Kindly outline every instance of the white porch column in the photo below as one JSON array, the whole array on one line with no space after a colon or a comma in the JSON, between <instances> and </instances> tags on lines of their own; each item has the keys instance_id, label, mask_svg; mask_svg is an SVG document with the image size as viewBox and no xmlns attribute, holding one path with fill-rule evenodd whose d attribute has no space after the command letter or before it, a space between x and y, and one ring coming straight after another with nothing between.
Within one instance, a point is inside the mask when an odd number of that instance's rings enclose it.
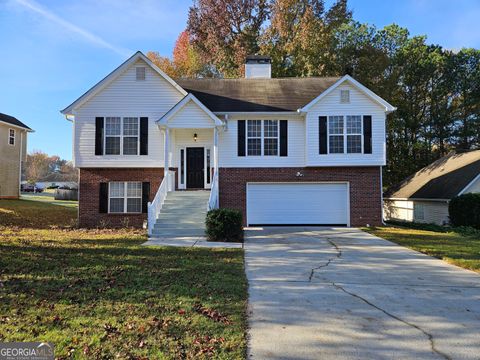
<instances>
[{"instance_id":1,"label":"white porch column","mask_svg":"<svg viewBox=\"0 0 480 360\"><path fill-rule=\"evenodd\" d=\"M165 134L164 141L164 178L166 182L166 188L169 189L169 178L168 174L169 168L169 128L166 127L164 133Z\"/></svg>"},{"instance_id":2,"label":"white porch column","mask_svg":"<svg viewBox=\"0 0 480 360\"><path fill-rule=\"evenodd\" d=\"M218 168L218 128L216 127L214 127L214 145L213 152L214 164L215 174L217 174Z\"/></svg>"}]
</instances>

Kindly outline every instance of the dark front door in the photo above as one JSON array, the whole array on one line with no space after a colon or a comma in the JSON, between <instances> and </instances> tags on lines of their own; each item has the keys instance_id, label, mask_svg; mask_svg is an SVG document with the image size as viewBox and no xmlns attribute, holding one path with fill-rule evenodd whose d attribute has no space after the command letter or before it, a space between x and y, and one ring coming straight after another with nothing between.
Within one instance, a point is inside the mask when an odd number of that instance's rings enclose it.
<instances>
[{"instance_id":1,"label":"dark front door","mask_svg":"<svg viewBox=\"0 0 480 360\"><path fill-rule=\"evenodd\" d=\"M204 147L196 147L194 148L187 148L187 188L204 188Z\"/></svg>"}]
</instances>

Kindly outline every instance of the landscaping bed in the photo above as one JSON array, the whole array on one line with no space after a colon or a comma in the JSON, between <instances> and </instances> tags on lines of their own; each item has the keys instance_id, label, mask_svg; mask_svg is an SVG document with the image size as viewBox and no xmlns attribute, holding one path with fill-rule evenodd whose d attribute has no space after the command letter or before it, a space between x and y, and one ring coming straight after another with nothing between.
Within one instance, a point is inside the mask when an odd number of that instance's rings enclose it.
<instances>
[{"instance_id":1,"label":"landscaping bed","mask_svg":"<svg viewBox=\"0 0 480 360\"><path fill-rule=\"evenodd\" d=\"M76 210L44 203L18 200L0 202L0 341L46 341L54 343L56 358L79 358L92 359L109 358L132 359L163 358L167 359L198 358L243 359L246 353L246 316L247 286L243 264L243 251L236 249L219 249L152 247L140 246L146 239L144 232L137 230L83 230L69 227L76 217ZM35 214L44 221L34 220L32 226L21 226Z\"/></svg>"}]
</instances>

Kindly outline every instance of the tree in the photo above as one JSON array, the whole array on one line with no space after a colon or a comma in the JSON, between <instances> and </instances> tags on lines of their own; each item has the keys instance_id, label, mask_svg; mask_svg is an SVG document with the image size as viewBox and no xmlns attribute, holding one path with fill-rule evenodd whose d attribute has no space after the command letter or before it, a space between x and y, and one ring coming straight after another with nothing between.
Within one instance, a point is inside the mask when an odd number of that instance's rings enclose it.
<instances>
[{"instance_id":1,"label":"tree","mask_svg":"<svg viewBox=\"0 0 480 360\"><path fill-rule=\"evenodd\" d=\"M275 0L271 5L271 20L261 39L261 51L272 56L272 72L274 76L304 76L337 75L339 71L334 65L332 46L334 33L336 29L350 20L352 14L347 8L346 1L339 0L325 13L324 0Z\"/></svg>"},{"instance_id":2,"label":"tree","mask_svg":"<svg viewBox=\"0 0 480 360\"><path fill-rule=\"evenodd\" d=\"M187 31L183 31L176 40L173 52L173 60L171 60L167 57L162 56L157 52L149 51L146 56L156 65L169 76L174 78L185 77L212 77L217 75L214 70L207 64L194 47L190 41L190 36Z\"/></svg>"},{"instance_id":3,"label":"tree","mask_svg":"<svg viewBox=\"0 0 480 360\"><path fill-rule=\"evenodd\" d=\"M262 25L268 16L268 7L267 0L195 0L189 11L187 30L191 37L191 41L203 58L225 77L233 77L242 76L244 70L243 65L247 55L257 53L259 49L258 42Z\"/></svg>"},{"instance_id":4,"label":"tree","mask_svg":"<svg viewBox=\"0 0 480 360\"><path fill-rule=\"evenodd\" d=\"M49 167L51 160L48 154L38 150L34 150L33 152L27 155L27 160L24 167L25 177L28 182L33 184L39 181L43 178L48 175L49 171Z\"/></svg>"}]
</instances>

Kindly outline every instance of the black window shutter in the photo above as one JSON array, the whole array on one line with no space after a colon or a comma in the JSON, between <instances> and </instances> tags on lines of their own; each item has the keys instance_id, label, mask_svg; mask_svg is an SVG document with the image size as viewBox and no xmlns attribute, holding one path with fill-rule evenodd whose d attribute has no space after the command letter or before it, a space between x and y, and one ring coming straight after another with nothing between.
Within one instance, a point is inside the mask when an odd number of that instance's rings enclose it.
<instances>
[{"instance_id":1,"label":"black window shutter","mask_svg":"<svg viewBox=\"0 0 480 360\"><path fill-rule=\"evenodd\" d=\"M319 153L322 154L327 154L327 117L325 116L319 116Z\"/></svg>"},{"instance_id":2,"label":"black window shutter","mask_svg":"<svg viewBox=\"0 0 480 360\"><path fill-rule=\"evenodd\" d=\"M99 202L99 212L102 213L107 213L108 211L108 183L100 183Z\"/></svg>"},{"instance_id":3,"label":"black window shutter","mask_svg":"<svg viewBox=\"0 0 480 360\"><path fill-rule=\"evenodd\" d=\"M104 128L104 118L102 117L96 117L95 120L96 127L95 136L95 155L103 155L103 148Z\"/></svg>"},{"instance_id":4,"label":"black window shutter","mask_svg":"<svg viewBox=\"0 0 480 360\"><path fill-rule=\"evenodd\" d=\"M143 182L142 185L142 213L147 213L148 211L148 204L150 196L150 182Z\"/></svg>"},{"instance_id":5,"label":"black window shutter","mask_svg":"<svg viewBox=\"0 0 480 360\"><path fill-rule=\"evenodd\" d=\"M280 120L280 156L288 156L288 121L286 120Z\"/></svg>"},{"instance_id":6,"label":"black window shutter","mask_svg":"<svg viewBox=\"0 0 480 360\"><path fill-rule=\"evenodd\" d=\"M148 117L141 117L140 120L140 155L148 155Z\"/></svg>"},{"instance_id":7,"label":"black window shutter","mask_svg":"<svg viewBox=\"0 0 480 360\"><path fill-rule=\"evenodd\" d=\"M363 126L364 146L364 153L369 154L373 153L372 152L372 116L368 115L364 115L366 116L363 116Z\"/></svg>"},{"instance_id":8,"label":"black window shutter","mask_svg":"<svg viewBox=\"0 0 480 360\"><path fill-rule=\"evenodd\" d=\"M245 147L246 149L245 143L246 139L245 132L245 120L239 120L238 123L237 143L238 147L237 152L238 150L238 156L245 156Z\"/></svg>"}]
</instances>

